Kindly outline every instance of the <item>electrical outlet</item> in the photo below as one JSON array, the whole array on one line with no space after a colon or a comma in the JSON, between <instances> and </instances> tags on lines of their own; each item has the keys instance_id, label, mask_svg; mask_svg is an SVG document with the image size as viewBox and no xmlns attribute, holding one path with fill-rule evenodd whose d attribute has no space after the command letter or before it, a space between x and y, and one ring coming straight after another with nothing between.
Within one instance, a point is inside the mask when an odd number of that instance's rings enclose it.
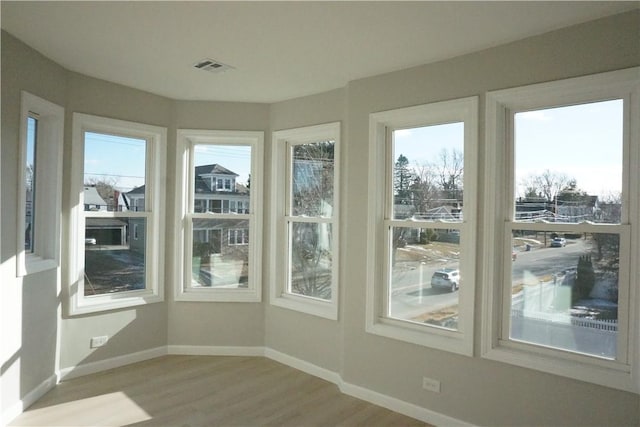
<instances>
[{"instance_id":1,"label":"electrical outlet","mask_svg":"<svg viewBox=\"0 0 640 427\"><path fill-rule=\"evenodd\" d=\"M431 378L425 377L423 377L422 387L426 390L438 393L440 393L441 389L441 385L440 381Z\"/></svg>"},{"instance_id":2,"label":"electrical outlet","mask_svg":"<svg viewBox=\"0 0 640 427\"><path fill-rule=\"evenodd\" d=\"M100 336L96 337L92 337L90 341L90 346L91 348L95 348L100 347L106 344L108 340L108 336Z\"/></svg>"}]
</instances>

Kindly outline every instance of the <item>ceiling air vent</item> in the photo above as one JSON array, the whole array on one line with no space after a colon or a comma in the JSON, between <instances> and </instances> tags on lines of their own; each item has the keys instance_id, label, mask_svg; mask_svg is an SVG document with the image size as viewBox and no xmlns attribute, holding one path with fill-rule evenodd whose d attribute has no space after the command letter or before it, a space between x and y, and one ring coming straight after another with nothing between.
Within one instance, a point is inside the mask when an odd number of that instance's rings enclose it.
<instances>
[{"instance_id":1,"label":"ceiling air vent","mask_svg":"<svg viewBox=\"0 0 640 427\"><path fill-rule=\"evenodd\" d=\"M234 67L225 64L215 60L209 59L204 59L197 62L194 66L195 68L206 71L217 73L224 72L233 69Z\"/></svg>"}]
</instances>

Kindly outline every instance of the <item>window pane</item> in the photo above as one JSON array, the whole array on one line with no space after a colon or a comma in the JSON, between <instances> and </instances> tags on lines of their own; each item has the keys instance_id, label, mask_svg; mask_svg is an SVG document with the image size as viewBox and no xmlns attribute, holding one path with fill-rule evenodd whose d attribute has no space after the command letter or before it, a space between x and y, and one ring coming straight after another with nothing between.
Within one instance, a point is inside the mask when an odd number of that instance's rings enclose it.
<instances>
[{"instance_id":1,"label":"window pane","mask_svg":"<svg viewBox=\"0 0 640 427\"><path fill-rule=\"evenodd\" d=\"M145 288L145 262L146 222L145 218L86 218L85 229L85 270L84 295L88 296L127 291ZM135 231L137 237L133 236Z\"/></svg>"},{"instance_id":2,"label":"window pane","mask_svg":"<svg viewBox=\"0 0 640 427\"><path fill-rule=\"evenodd\" d=\"M459 293L457 291L462 284L459 259L460 251L460 230L452 230L398 227L391 227L390 265L391 273L389 288L389 303L388 312L390 317L402 320L452 329L457 329Z\"/></svg>"},{"instance_id":3,"label":"window pane","mask_svg":"<svg viewBox=\"0 0 640 427\"><path fill-rule=\"evenodd\" d=\"M196 287L243 288L248 287L249 263L249 248L248 244L249 220L242 219L238 220L218 219L193 219L192 280L191 286Z\"/></svg>"},{"instance_id":4,"label":"window pane","mask_svg":"<svg viewBox=\"0 0 640 427\"><path fill-rule=\"evenodd\" d=\"M194 155L194 212L205 212L224 213L248 213L248 211L238 212L237 207L239 202L247 205L250 197L251 175L251 146L199 144L195 146ZM235 205L233 210L231 204Z\"/></svg>"},{"instance_id":5,"label":"window pane","mask_svg":"<svg viewBox=\"0 0 640 427\"><path fill-rule=\"evenodd\" d=\"M515 259L512 264L512 276L511 339L607 358L615 358L618 316L618 284L620 248L620 239L618 234L590 233L573 234L520 230L513 233Z\"/></svg>"},{"instance_id":6,"label":"window pane","mask_svg":"<svg viewBox=\"0 0 640 427\"><path fill-rule=\"evenodd\" d=\"M573 223L587 221L606 223L621 223L623 137L623 100L609 101L525 112L515 114L515 195L516 199L515 220L528 221L543 219L548 221Z\"/></svg>"},{"instance_id":7,"label":"window pane","mask_svg":"<svg viewBox=\"0 0 640 427\"><path fill-rule=\"evenodd\" d=\"M26 161L25 170L26 174L25 181L25 204L25 250L29 253L34 253L34 230L35 208L36 172L36 154L37 120L31 117L27 117L26 152Z\"/></svg>"},{"instance_id":8,"label":"window pane","mask_svg":"<svg viewBox=\"0 0 640 427\"><path fill-rule=\"evenodd\" d=\"M292 215L296 216L329 217L333 216L334 196L334 153L335 141L324 141L315 143L296 145L292 147L292 163L291 167L292 179L291 191Z\"/></svg>"},{"instance_id":9,"label":"window pane","mask_svg":"<svg viewBox=\"0 0 640 427\"><path fill-rule=\"evenodd\" d=\"M464 123L452 123L393 131L393 218L402 219L414 217L418 219L435 220L461 221L461 211L463 204L464 140Z\"/></svg>"},{"instance_id":10,"label":"window pane","mask_svg":"<svg viewBox=\"0 0 640 427\"><path fill-rule=\"evenodd\" d=\"M84 184L84 211L145 211L145 172L146 140L89 132L85 132Z\"/></svg>"},{"instance_id":11,"label":"window pane","mask_svg":"<svg viewBox=\"0 0 640 427\"><path fill-rule=\"evenodd\" d=\"M290 293L326 300L331 300L332 271L332 224L320 223L313 223L291 222L290 227L290 245L291 249L290 258Z\"/></svg>"}]
</instances>

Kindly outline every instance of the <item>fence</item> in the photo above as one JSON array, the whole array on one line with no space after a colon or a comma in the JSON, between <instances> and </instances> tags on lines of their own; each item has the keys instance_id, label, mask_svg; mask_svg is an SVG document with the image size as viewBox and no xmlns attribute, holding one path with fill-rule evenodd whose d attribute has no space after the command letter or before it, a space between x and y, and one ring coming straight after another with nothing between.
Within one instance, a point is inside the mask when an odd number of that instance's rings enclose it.
<instances>
[{"instance_id":1,"label":"fence","mask_svg":"<svg viewBox=\"0 0 640 427\"><path fill-rule=\"evenodd\" d=\"M617 332L618 324L616 319L611 319L599 320L572 316L568 314L560 313L548 313L527 311L516 309L511 309L511 315L512 317L529 319L562 324L594 329L611 332Z\"/></svg>"}]
</instances>

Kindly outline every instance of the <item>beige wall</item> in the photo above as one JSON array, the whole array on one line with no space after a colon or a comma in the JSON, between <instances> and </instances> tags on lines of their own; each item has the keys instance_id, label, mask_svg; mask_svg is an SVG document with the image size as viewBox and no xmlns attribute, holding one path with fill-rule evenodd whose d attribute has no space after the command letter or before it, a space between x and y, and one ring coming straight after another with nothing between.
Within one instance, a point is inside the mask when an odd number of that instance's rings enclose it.
<instances>
[{"instance_id":1,"label":"beige wall","mask_svg":"<svg viewBox=\"0 0 640 427\"><path fill-rule=\"evenodd\" d=\"M477 358L468 358L366 334L364 330L366 274L366 223L355 213L364 211L367 201L366 157L368 140L368 115L373 112L443 100L476 95L481 95L479 152L483 153L484 139L482 122L484 115L484 96L486 91L606 71L640 65L640 15L636 12L562 30L447 61L353 82L348 85L348 110L349 126L345 173L348 181L346 202L348 238L344 249L350 257L345 276L343 364L345 380L472 423L490 425L633 425L639 423L638 396L576 381ZM437 377L442 383L442 393L434 394L421 390L421 376ZM480 300L482 292L477 289L475 344L480 342ZM478 279L483 265L478 265ZM485 166L481 164L480 177Z\"/></svg>"},{"instance_id":2,"label":"beige wall","mask_svg":"<svg viewBox=\"0 0 640 427\"><path fill-rule=\"evenodd\" d=\"M175 101L66 71L7 34L2 32L2 271L2 308L10 323L2 324L2 411L8 408L56 371L56 334L60 333L60 369L167 345L222 346L265 346L341 374L345 381L478 425L638 425L640 418L640 401L637 395L486 360L455 355L365 333L366 238L368 116L372 112L473 95L481 95L481 129L483 117L483 93L492 90L600 72L640 65L640 12L636 11L562 30L442 62L351 82L343 89L270 105L235 103ZM18 133L20 88L66 107L66 121L63 187L69 189L71 113L80 112L168 127L168 144L166 173L167 221L165 269L165 303L57 320L60 301L56 273L41 273L23 281L15 279L15 217ZM171 224L175 224L175 129L265 130L265 196L263 304L173 302L174 279ZM269 305L269 246L271 150L270 131L335 121L342 122L342 144L340 315L336 322ZM427 393L421 389L421 376L437 377L442 383L442 394ZM112 336L107 346L89 350L89 338L98 335ZM476 325L480 324L480 291L476 294ZM69 192L64 189L63 212L69 209ZM480 153L485 143L481 131ZM476 342L481 338L476 326Z\"/></svg>"},{"instance_id":3,"label":"beige wall","mask_svg":"<svg viewBox=\"0 0 640 427\"><path fill-rule=\"evenodd\" d=\"M259 303L228 303L182 302L177 303L173 301L175 271L171 267L171 274L167 276L167 297L170 301L168 314L169 318L168 345L214 346L223 346L228 347L245 346L252 347L264 345L264 305ZM262 104L219 102L195 102L181 101L175 103L175 127L185 129L239 130L254 131L265 131L265 139L269 120L268 105ZM168 166L171 176L175 177L176 163L175 145L168 155ZM175 179L168 183L168 206L175 206ZM167 248L171 248L175 237L167 233ZM171 219L169 223L175 222L175 213L171 208L167 213Z\"/></svg>"},{"instance_id":4,"label":"beige wall","mask_svg":"<svg viewBox=\"0 0 640 427\"><path fill-rule=\"evenodd\" d=\"M67 368L166 345L167 327L166 302L83 316L63 317L61 325L60 368ZM71 188L69 169L72 162L71 134L73 113L82 113L166 127L171 124L174 104L171 100L116 84L69 72L66 111L63 189ZM89 347L90 337L108 335L110 340L105 346L95 349ZM63 191L63 222L65 226L71 208L68 191ZM168 136L168 149L175 144L175 136ZM163 175L167 183L174 180L165 173ZM67 271L63 268L63 285ZM63 249L66 247L63 234Z\"/></svg>"},{"instance_id":5,"label":"beige wall","mask_svg":"<svg viewBox=\"0 0 640 427\"><path fill-rule=\"evenodd\" d=\"M2 342L0 346L2 378L1 386L2 410L17 404L22 397L52 375L55 368L55 360L59 298L57 288L59 271L52 270L16 279L16 264L17 220L15 207L18 202L18 184L17 186L20 112L20 91L25 90L64 107L66 100L66 71L3 31L1 42L1 61L2 65L1 84L2 99L1 104L1 151L2 167L0 204L2 208L1 268L0 285L0 312L2 316Z\"/></svg>"},{"instance_id":6,"label":"beige wall","mask_svg":"<svg viewBox=\"0 0 640 427\"><path fill-rule=\"evenodd\" d=\"M265 346L335 372L341 372L341 323L274 306L269 304L269 291L265 289L264 300L267 304L265 322L266 331ZM335 122L341 122L342 140L342 151L348 141L343 140L346 133L346 90L340 89L321 94L278 103L271 105L271 131ZM268 171L272 162L272 142L270 137L266 150L266 163ZM267 201L276 200L270 181L267 181L265 196ZM268 263L268 257L264 257L264 278L269 281L273 272ZM265 231L267 232L271 223L270 203L266 203L268 210L265 219ZM345 201L343 192L346 187L344 180L341 186L341 204ZM277 248L267 246L264 254L268 254ZM339 241L344 242L347 237L342 233ZM340 169L342 174L346 165L344 161Z\"/></svg>"}]
</instances>

